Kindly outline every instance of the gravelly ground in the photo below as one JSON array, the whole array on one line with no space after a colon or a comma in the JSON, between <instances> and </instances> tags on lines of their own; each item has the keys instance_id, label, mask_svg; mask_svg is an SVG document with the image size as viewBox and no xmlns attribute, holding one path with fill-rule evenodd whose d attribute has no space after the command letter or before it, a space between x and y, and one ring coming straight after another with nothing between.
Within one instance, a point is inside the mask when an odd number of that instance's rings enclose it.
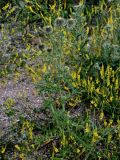
<instances>
[{"instance_id":1,"label":"gravelly ground","mask_svg":"<svg viewBox=\"0 0 120 160\"><path fill-rule=\"evenodd\" d=\"M42 103L42 99L37 93L36 89L34 85L28 77L23 73L25 71L23 71L21 76L19 80L18 78L18 81L14 81L14 77L10 76L12 78L0 78L0 137L4 135L4 133L6 133L8 128L18 121L21 115L25 117L30 118L33 116L33 110L40 107ZM0 30L0 55L1 61L7 58L9 58L8 55L12 55L12 52L24 53L28 54L26 52L25 45L22 41L22 35L17 31L17 27L15 25L14 28L16 32L13 34L11 34L10 28L8 24L3 30ZM15 102L11 105L13 106L8 106L5 104L5 102L11 99ZM12 110L12 114L11 116L10 110ZM21 81L21 77L25 80L23 81L22 79ZM12 63L10 67L12 68ZM31 48L31 52L33 52L32 50ZM4 56L6 55L7 57Z\"/></svg>"},{"instance_id":2,"label":"gravelly ground","mask_svg":"<svg viewBox=\"0 0 120 160\"><path fill-rule=\"evenodd\" d=\"M26 117L31 118L34 108L38 108L40 107L42 102L42 98L39 96L38 95L34 86L34 84L25 82L22 82L16 83L11 80L7 80L9 81L5 84L0 80L0 136L1 136L6 132L7 128L11 126L11 125L15 123L19 120L19 116L21 115ZM13 113L13 115L9 115L9 106L6 105L5 102L11 99L14 101L12 105L11 107L10 105L10 109L12 109ZM15 114L14 112L15 110Z\"/></svg>"}]
</instances>

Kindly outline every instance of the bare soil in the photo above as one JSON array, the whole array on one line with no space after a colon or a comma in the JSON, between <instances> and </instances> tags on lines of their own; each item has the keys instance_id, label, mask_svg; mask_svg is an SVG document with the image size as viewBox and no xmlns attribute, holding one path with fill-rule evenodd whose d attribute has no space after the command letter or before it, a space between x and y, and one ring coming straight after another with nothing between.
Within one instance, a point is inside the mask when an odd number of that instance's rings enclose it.
<instances>
[{"instance_id":1,"label":"bare soil","mask_svg":"<svg viewBox=\"0 0 120 160\"><path fill-rule=\"evenodd\" d=\"M27 81L21 82L23 81L16 82L13 80L6 80L6 82L3 82L3 79L0 79L0 137L4 135L4 133L6 133L11 126L19 121L19 117L22 116L26 117L30 119L33 117L33 113L35 108L40 108L42 103L42 99L38 94L34 85L34 84ZM5 102L9 102L8 104Z\"/></svg>"}]
</instances>

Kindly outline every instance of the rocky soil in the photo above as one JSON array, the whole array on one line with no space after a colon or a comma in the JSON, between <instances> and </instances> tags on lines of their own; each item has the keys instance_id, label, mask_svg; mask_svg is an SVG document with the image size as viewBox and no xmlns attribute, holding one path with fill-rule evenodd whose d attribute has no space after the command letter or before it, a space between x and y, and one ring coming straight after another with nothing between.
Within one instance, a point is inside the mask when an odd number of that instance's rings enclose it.
<instances>
[{"instance_id":1,"label":"rocky soil","mask_svg":"<svg viewBox=\"0 0 120 160\"><path fill-rule=\"evenodd\" d=\"M42 99L38 94L35 87L34 83L32 83L30 79L25 75L24 70L20 69L21 74L20 78L16 81L14 77L14 73L10 73L10 76L7 76L7 78L4 78L4 76L0 78L0 138L6 134L11 126L19 121L20 116L22 116L30 119L35 118L34 111L35 108L37 108L41 107L42 101ZM17 52L19 54L25 53L26 55L29 53L26 49L26 44L22 40L23 36L22 32L17 31L17 26L13 25L14 30L15 30L13 34L11 34L11 25L4 25L4 28L0 30L0 73L2 70L3 65L4 67L4 61L9 61L11 55ZM35 47L31 48L31 52L35 51L37 49L35 48L38 44L39 46L39 41L38 43ZM9 66L12 70L12 66L14 68L16 64L15 65L14 63ZM26 60L26 63L33 63L33 66L35 62L31 62ZM30 44L33 45L35 44Z\"/></svg>"},{"instance_id":2,"label":"rocky soil","mask_svg":"<svg viewBox=\"0 0 120 160\"><path fill-rule=\"evenodd\" d=\"M40 107L42 103L42 98L39 96L38 95L33 83L23 82L15 83L14 81L10 80L7 81L6 84L1 81L3 80L0 80L0 136L4 136L3 135L11 126L19 121L19 117L22 115L24 117L31 119L34 113L34 109Z\"/></svg>"}]
</instances>

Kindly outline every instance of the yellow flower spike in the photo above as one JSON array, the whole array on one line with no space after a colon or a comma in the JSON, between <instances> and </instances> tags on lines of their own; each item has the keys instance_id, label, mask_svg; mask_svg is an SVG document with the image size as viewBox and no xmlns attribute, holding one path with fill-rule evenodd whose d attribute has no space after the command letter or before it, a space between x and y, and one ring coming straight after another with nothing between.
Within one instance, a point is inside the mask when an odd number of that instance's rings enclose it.
<instances>
[{"instance_id":1,"label":"yellow flower spike","mask_svg":"<svg viewBox=\"0 0 120 160\"><path fill-rule=\"evenodd\" d=\"M100 89L99 86L96 90L96 93L100 94Z\"/></svg>"},{"instance_id":2,"label":"yellow flower spike","mask_svg":"<svg viewBox=\"0 0 120 160\"><path fill-rule=\"evenodd\" d=\"M30 146L34 149L35 149L35 145L33 144Z\"/></svg>"},{"instance_id":3,"label":"yellow flower spike","mask_svg":"<svg viewBox=\"0 0 120 160\"><path fill-rule=\"evenodd\" d=\"M82 80L82 84L85 88L87 85L87 83L85 79Z\"/></svg>"},{"instance_id":4,"label":"yellow flower spike","mask_svg":"<svg viewBox=\"0 0 120 160\"><path fill-rule=\"evenodd\" d=\"M120 120L118 118L117 122L118 126L118 129L120 129Z\"/></svg>"},{"instance_id":5,"label":"yellow flower spike","mask_svg":"<svg viewBox=\"0 0 120 160\"><path fill-rule=\"evenodd\" d=\"M90 77L90 81L94 80L92 79L94 78Z\"/></svg>"},{"instance_id":6,"label":"yellow flower spike","mask_svg":"<svg viewBox=\"0 0 120 160\"><path fill-rule=\"evenodd\" d=\"M2 147L1 152L3 154L4 154L6 150L6 146L4 147Z\"/></svg>"},{"instance_id":7,"label":"yellow flower spike","mask_svg":"<svg viewBox=\"0 0 120 160\"><path fill-rule=\"evenodd\" d=\"M17 145L15 145L15 147L19 152L21 150L19 146Z\"/></svg>"},{"instance_id":8,"label":"yellow flower spike","mask_svg":"<svg viewBox=\"0 0 120 160\"><path fill-rule=\"evenodd\" d=\"M86 30L87 36L89 32L89 27L87 27Z\"/></svg>"},{"instance_id":9,"label":"yellow flower spike","mask_svg":"<svg viewBox=\"0 0 120 160\"><path fill-rule=\"evenodd\" d=\"M27 121L26 120L25 124L28 129L29 127L29 122Z\"/></svg>"},{"instance_id":10,"label":"yellow flower spike","mask_svg":"<svg viewBox=\"0 0 120 160\"><path fill-rule=\"evenodd\" d=\"M118 138L120 139L120 131L118 134Z\"/></svg>"},{"instance_id":11,"label":"yellow flower spike","mask_svg":"<svg viewBox=\"0 0 120 160\"><path fill-rule=\"evenodd\" d=\"M67 32L65 31L63 31L64 36L67 36Z\"/></svg>"},{"instance_id":12,"label":"yellow flower spike","mask_svg":"<svg viewBox=\"0 0 120 160\"><path fill-rule=\"evenodd\" d=\"M107 78L107 86L111 85L110 84L111 71L111 67L108 65L106 72Z\"/></svg>"},{"instance_id":13,"label":"yellow flower spike","mask_svg":"<svg viewBox=\"0 0 120 160\"><path fill-rule=\"evenodd\" d=\"M100 84L98 83L100 82L98 78L96 80L96 84Z\"/></svg>"},{"instance_id":14,"label":"yellow flower spike","mask_svg":"<svg viewBox=\"0 0 120 160\"><path fill-rule=\"evenodd\" d=\"M113 100L113 96L110 96L110 102L114 101Z\"/></svg>"},{"instance_id":15,"label":"yellow flower spike","mask_svg":"<svg viewBox=\"0 0 120 160\"><path fill-rule=\"evenodd\" d=\"M94 83L95 82L92 82L90 90L91 94L92 94L95 88Z\"/></svg>"},{"instance_id":16,"label":"yellow flower spike","mask_svg":"<svg viewBox=\"0 0 120 160\"><path fill-rule=\"evenodd\" d=\"M53 145L53 146L55 153L58 153L59 151L57 147Z\"/></svg>"},{"instance_id":17,"label":"yellow flower spike","mask_svg":"<svg viewBox=\"0 0 120 160\"><path fill-rule=\"evenodd\" d=\"M82 67L79 67L77 74L80 74Z\"/></svg>"},{"instance_id":18,"label":"yellow flower spike","mask_svg":"<svg viewBox=\"0 0 120 160\"><path fill-rule=\"evenodd\" d=\"M33 137L33 129L31 128L29 128L29 137L32 141Z\"/></svg>"},{"instance_id":19,"label":"yellow flower spike","mask_svg":"<svg viewBox=\"0 0 120 160\"><path fill-rule=\"evenodd\" d=\"M47 67L46 64L44 64L42 70L43 74L44 73L47 71Z\"/></svg>"},{"instance_id":20,"label":"yellow flower spike","mask_svg":"<svg viewBox=\"0 0 120 160\"><path fill-rule=\"evenodd\" d=\"M5 10L9 7L9 3L8 3L1 9Z\"/></svg>"},{"instance_id":21,"label":"yellow flower spike","mask_svg":"<svg viewBox=\"0 0 120 160\"><path fill-rule=\"evenodd\" d=\"M71 107L75 107L76 105L76 103L69 102L69 106Z\"/></svg>"},{"instance_id":22,"label":"yellow flower spike","mask_svg":"<svg viewBox=\"0 0 120 160\"><path fill-rule=\"evenodd\" d=\"M100 74L102 79L104 79L104 65L102 63L102 66L100 70Z\"/></svg>"},{"instance_id":23,"label":"yellow flower spike","mask_svg":"<svg viewBox=\"0 0 120 160\"><path fill-rule=\"evenodd\" d=\"M104 125L106 128L107 124L107 121L105 119L104 121Z\"/></svg>"},{"instance_id":24,"label":"yellow flower spike","mask_svg":"<svg viewBox=\"0 0 120 160\"><path fill-rule=\"evenodd\" d=\"M110 143L112 138L112 135L110 133L108 136L107 142Z\"/></svg>"},{"instance_id":25,"label":"yellow flower spike","mask_svg":"<svg viewBox=\"0 0 120 160\"><path fill-rule=\"evenodd\" d=\"M108 19L108 24L112 25L114 21L113 22L113 18L111 14L110 17Z\"/></svg>"},{"instance_id":26,"label":"yellow flower spike","mask_svg":"<svg viewBox=\"0 0 120 160\"><path fill-rule=\"evenodd\" d=\"M113 121L114 120L110 119L108 125L110 127L112 125Z\"/></svg>"},{"instance_id":27,"label":"yellow flower spike","mask_svg":"<svg viewBox=\"0 0 120 160\"><path fill-rule=\"evenodd\" d=\"M102 121L104 116L104 115L103 111L102 111L99 117L100 121Z\"/></svg>"},{"instance_id":28,"label":"yellow flower spike","mask_svg":"<svg viewBox=\"0 0 120 160\"><path fill-rule=\"evenodd\" d=\"M88 123L86 123L85 132L88 133L90 132L90 127Z\"/></svg>"},{"instance_id":29,"label":"yellow flower spike","mask_svg":"<svg viewBox=\"0 0 120 160\"><path fill-rule=\"evenodd\" d=\"M113 69L112 74L112 82L115 82L115 71Z\"/></svg>"},{"instance_id":30,"label":"yellow flower spike","mask_svg":"<svg viewBox=\"0 0 120 160\"><path fill-rule=\"evenodd\" d=\"M78 84L74 82L73 81L72 85L74 88L78 87Z\"/></svg>"},{"instance_id":31,"label":"yellow flower spike","mask_svg":"<svg viewBox=\"0 0 120 160\"><path fill-rule=\"evenodd\" d=\"M25 157L23 153L21 153L19 157L20 158L22 159L20 160L25 160Z\"/></svg>"},{"instance_id":32,"label":"yellow flower spike","mask_svg":"<svg viewBox=\"0 0 120 160\"><path fill-rule=\"evenodd\" d=\"M69 91L69 88L65 86L64 85L64 89L67 91Z\"/></svg>"},{"instance_id":33,"label":"yellow flower spike","mask_svg":"<svg viewBox=\"0 0 120 160\"><path fill-rule=\"evenodd\" d=\"M31 6L27 6L28 9L33 13L35 13L32 7Z\"/></svg>"},{"instance_id":34,"label":"yellow flower spike","mask_svg":"<svg viewBox=\"0 0 120 160\"><path fill-rule=\"evenodd\" d=\"M115 89L116 91L119 87L119 83L118 76L115 81Z\"/></svg>"},{"instance_id":35,"label":"yellow flower spike","mask_svg":"<svg viewBox=\"0 0 120 160\"><path fill-rule=\"evenodd\" d=\"M77 155L78 154L80 153L80 149L78 147L76 150Z\"/></svg>"},{"instance_id":36,"label":"yellow flower spike","mask_svg":"<svg viewBox=\"0 0 120 160\"><path fill-rule=\"evenodd\" d=\"M94 102L95 101L91 100L91 104L94 104Z\"/></svg>"},{"instance_id":37,"label":"yellow flower spike","mask_svg":"<svg viewBox=\"0 0 120 160\"><path fill-rule=\"evenodd\" d=\"M15 11L16 7L12 7L7 13L6 18L12 13Z\"/></svg>"},{"instance_id":38,"label":"yellow flower spike","mask_svg":"<svg viewBox=\"0 0 120 160\"><path fill-rule=\"evenodd\" d=\"M71 74L71 76L73 80L77 78L77 75L75 71L74 70Z\"/></svg>"},{"instance_id":39,"label":"yellow flower spike","mask_svg":"<svg viewBox=\"0 0 120 160\"><path fill-rule=\"evenodd\" d=\"M70 140L74 140L74 138L71 134L70 136Z\"/></svg>"},{"instance_id":40,"label":"yellow flower spike","mask_svg":"<svg viewBox=\"0 0 120 160\"><path fill-rule=\"evenodd\" d=\"M110 78L111 77L107 76L107 88L110 84Z\"/></svg>"},{"instance_id":41,"label":"yellow flower spike","mask_svg":"<svg viewBox=\"0 0 120 160\"><path fill-rule=\"evenodd\" d=\"M95 101L94 106L94 107L98 107L96 106L98 105Z\"/></svg>"},{"instance_id":42,"label":"yellow flower spike","mask_svg":"<svg viewBox=\"0 0 120 160\"><path fill-rule=\"evenodd\" d=\"M79 83L80 81L80 75L77 75L77 79Z\"/></svg>"},{"instance_id":43,"label":"yellow flower spike","mask_svg":"<svg viewBox=\"0 0 120 160\"><path fill-rule=\"evenodd\" d=\"M97 129L94 129L93 131L93 135L92 142L95 143L100 137L97 132Z\"/></svg>"}]
</instances>

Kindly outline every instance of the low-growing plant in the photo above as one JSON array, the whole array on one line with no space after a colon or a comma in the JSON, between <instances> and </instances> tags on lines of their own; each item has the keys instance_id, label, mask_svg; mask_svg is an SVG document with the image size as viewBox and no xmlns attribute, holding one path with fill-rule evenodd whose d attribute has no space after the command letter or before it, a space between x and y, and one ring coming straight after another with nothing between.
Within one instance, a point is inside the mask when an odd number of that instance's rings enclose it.
<instances>
[{"instance_id":1,"label":"low-growing plant","mask_svg":"<svg viewBox=\"0 0 120 160\"><path fill-rule=\"evenodd\" d=\"M38 87L39 91L44 95L53 102L52 107L49 105L50 110L52 109L53 119L58 124L54 124L55 128L60 127L56 130L60 130L63 134L63 135L60 134L64 141L63 145L57 150L56 148L57 153L52 157L66 158L73 159L71 158L76 157L75 159L95 159L99 158L118 159L118 155L116 151L112 150L112 153L110 148L111 144L112 146L118 149L117 145L119 137L119 129L117 130L117 134L115 134L115 123L119 121L120 110L119 97L119 64L120 60L119 55L119 39L117 34L119 29L118 25L118 21L117 15L119 11L119 4L116 10L114 4L110 9L110 14L106 20L105 26L98 25L96 26L92 26L92 31L90 37L89 34L90 26L86 26L86 19L83 13L84 6L85 5L81 4L75 7L75 14L71 15L71 18L67 19L67 20L62 17L58 17L55 21L51 26L52 28L53 26L52 33L48 34L50 43L52 50L50 53L46 52L43 53L44 63L43 69L44 75L42 80ZM73 119L71 123L69 117L67 114L68 120L65 118L63 119L65 112L59 119L60 113L60 108L65 110L71 113L74 108L80 108L85 111L79 115L84 114L82 121L78 115L77 120ZM73 134L73 139L69 141L69 134ZM116 138L113 145L112 141L112 137ZM81 127L81 132L84 134L80 134L80 125ZM77 127L73 130L72 126ZM81 103L85 104L81 107ZM75 125L73 121L77 121ZM117 24L114 27L113 24ZM87 112L87 115L84 113Z\"/></svg>"},{"instance_id":2,"label":"low-growing plant","mask_svg":"<svg viewBox=\"0 0 120 160\"><path fill-rule=\"evenodd\" d=\"M23 118L20 119L20 126L18 130L20 141L13 145L12 150L13 152L12 159L29 159L29 155L35 159L53 159L51 160L60 159L91 159L89 160L98 159L119 159L120 120L120 88L119 84L120 74L120 64L119 49L120 51L119 23L120 5L116 3L112 4L108 10L104 10L104 1L101 2L98 11L93 7L94 12L100 11L101 15L107 14L106 18L102 17L100 21L97 21L96 25L88 25L86 17L84 13L85 6L82 0L79 5L73 6L74 12L71 13L70 17L65 18L61 11L57 13L54 7L51 7L52 13L49 17L43 15L43 19L46 21L45 26L41 29L43 34L47 38L45 42L39 45L40 51L34 49L33 57L29 56L27 59L34 60L34 57L40 57L40 64L36 64L34 68L27 64L24 66L28 74L32 76L33 80L37 83L36 87L39 93L43 98L44 101L41 109L34 112L44 113L45 117L42 122L41 120L32 122ZM1 146L1 157L5 158L9 156L7 144ZM29 53L33 45L27 43L28 49ZM29 7L30 11L34 11Z\"/></svg>"}]
</instances>

